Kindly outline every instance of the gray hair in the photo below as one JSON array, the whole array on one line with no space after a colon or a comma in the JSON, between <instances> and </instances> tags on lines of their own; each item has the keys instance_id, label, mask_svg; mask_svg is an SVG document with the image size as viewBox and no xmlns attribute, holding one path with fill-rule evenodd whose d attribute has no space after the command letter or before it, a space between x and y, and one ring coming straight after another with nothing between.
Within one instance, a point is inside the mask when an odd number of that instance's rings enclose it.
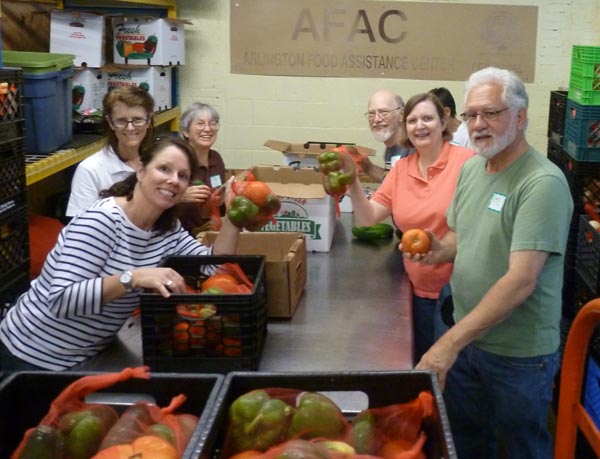
<instances>
[{"instance_id":1,"label":"gray hair","mask_svg":"<svg viewBox=\"0 0 600 459\"><path fill-rule=\"evenodd\" d=\"M186 137L184 132L189 132L190 127L193 122L199 117L206 114L210 115L211 119L219 124L220 118L219 114L214 107L208 104L199 102L194 102L184 111L180 118L179 126L181 132L184 137Z\"/></svg>"},{"instance_id":2,"label":"gray hair","mask_svg":"<svg viewBox=\"0 0 600 459\"><path fill-rule=\"evenodd\" d=\"M496 84L502 87L502 91L501 98L514 114L521 109L527 109L529 98L522 80L513 72L505 69L501 69L493 67L488 67L472 73L465 84L465 102L471 90L477 87L487 84Z\"/></svg>"},{"instance_id":3,"label":"gray hair","mask_svg":"<svg viewBox=\"0 0 600 459\"><path fill-rule=\"evenodd\" d=\"M397 107L404 107L405 105L405 104L401 96L396 94L394 97L394 100Z\"/></svg>"}]
</instances>

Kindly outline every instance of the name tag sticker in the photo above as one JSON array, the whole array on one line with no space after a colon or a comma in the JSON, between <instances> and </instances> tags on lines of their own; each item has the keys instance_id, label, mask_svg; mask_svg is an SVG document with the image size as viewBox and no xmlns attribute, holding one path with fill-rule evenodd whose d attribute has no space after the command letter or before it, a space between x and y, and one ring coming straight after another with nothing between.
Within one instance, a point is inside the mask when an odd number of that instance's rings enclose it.
<instances>
[{"instance_id":1,"label":"name tag sticker","mask_svg":"<svg viewBox=\"0 0 600 459\"><path fill-rule=\"evenodd\" d=\"M496 212L501 212L507 198L507 196L499 193L493 193L493 194L488 205L488 209L493 211Z\"/></svg>"},{"instance_id":2,"label":"name tag sticker","mask_svg":"<svg viewBox=\"0 0 600 459\"><path fill-rule=\"evenodd\" d=\"M222 184L221 178L220 175L214 175L210 177L210 184L211 188L215 188L221 186Z\"/></svg>"}]
</instances>

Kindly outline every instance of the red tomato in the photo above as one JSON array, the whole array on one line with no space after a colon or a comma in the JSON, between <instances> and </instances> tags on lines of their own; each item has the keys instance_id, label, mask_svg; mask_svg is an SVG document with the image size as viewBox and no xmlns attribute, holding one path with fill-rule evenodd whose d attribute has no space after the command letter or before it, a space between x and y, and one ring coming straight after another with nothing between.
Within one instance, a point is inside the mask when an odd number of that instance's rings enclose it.
<instances>
[{"instance_id":1,"label":"red tomato","mask_svg":"<svg viewBox=\"0 0 600 459\"><path fill-rule=\"evenodd\" d=\"M404 232L401 240L402 248L402 252L408 252L412 254L423 254L427 253L430 249L430 239L428 235L424 230L418 229L411 229Z\"/></svg>"},{"instance_id":2,"label":"red tomato","mask_svg":"<svg viewBox=\"0 0 600 459\"><path fill-rule=\"evenodd\" d=\"M269 187L266 183L259 181L249 181L244 183L243 192L242 194L253 202L261 208L264 208L266 205L268 196L272 193Z\"/></svg>"}]
</instances>

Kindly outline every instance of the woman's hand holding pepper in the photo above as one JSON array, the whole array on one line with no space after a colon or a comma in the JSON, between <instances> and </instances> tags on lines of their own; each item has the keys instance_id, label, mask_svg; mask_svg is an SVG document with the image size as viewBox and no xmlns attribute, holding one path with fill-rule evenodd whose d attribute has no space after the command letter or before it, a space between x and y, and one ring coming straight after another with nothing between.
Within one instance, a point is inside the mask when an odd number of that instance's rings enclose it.
<instances>
[{"instance_id":1,"label":"woman's hand holding pepper","mask_svg":"<svg viewBox=\"0 0 600 459\"><path fill-rule=\"evenodd\" d=\"M211 188L204 184L198 185L191 185L186 189L181 202L198 203L205 203L211 195L212 191Z\"/></svg>"}]
</instances>

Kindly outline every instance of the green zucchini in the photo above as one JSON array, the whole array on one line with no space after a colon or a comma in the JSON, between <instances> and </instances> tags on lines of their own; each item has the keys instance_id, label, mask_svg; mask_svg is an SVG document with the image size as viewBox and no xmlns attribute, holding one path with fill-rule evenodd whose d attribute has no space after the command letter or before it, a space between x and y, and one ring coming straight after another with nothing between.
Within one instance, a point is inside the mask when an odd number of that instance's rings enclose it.
<instances>
[{"instance_id":1,"label":"green zucchini","mask_svg":"<svg viewBox=\"0 0 600 459\"><path fill-rule=\"evenodd\" d=\"M393 237L394 230L393 226L386 223L379 223L369 226L352 226L352 234L360 240L370 240L385 239Z\"/></svg>"}]
</instances>

